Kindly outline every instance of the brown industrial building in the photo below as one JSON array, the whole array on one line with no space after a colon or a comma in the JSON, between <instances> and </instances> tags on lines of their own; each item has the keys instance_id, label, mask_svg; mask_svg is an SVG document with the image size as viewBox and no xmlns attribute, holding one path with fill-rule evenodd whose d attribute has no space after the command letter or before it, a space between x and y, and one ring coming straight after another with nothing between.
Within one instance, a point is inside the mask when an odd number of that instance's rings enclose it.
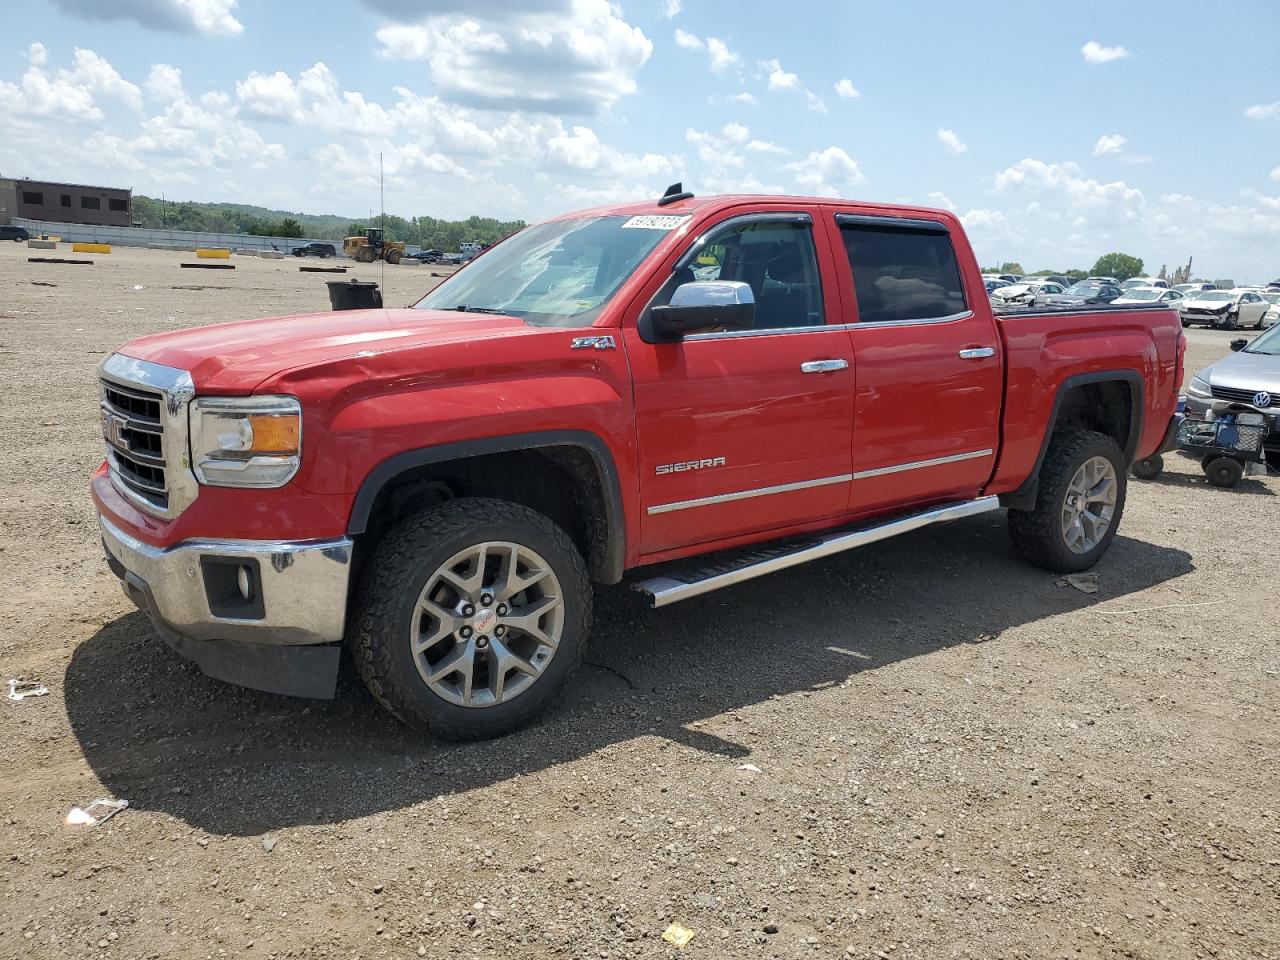
<instances>
[{"instance_id":1,"label":"brown industrial building","mask_svg":"<svg viewBox=\"0 0 1280 960\"><path fill-rule=\"evenodd\" d=\"M132 226L132 198L130 189L25 180L0 179L0 224L7 224L15 217L47 221L107 226Z\"/></svg>"}]
</instances>

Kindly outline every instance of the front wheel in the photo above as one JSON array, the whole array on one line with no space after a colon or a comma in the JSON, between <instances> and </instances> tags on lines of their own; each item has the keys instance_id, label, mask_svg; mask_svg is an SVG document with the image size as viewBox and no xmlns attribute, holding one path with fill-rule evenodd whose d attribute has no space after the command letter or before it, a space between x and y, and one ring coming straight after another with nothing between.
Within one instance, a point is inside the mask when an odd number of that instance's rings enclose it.
<instances>
[{"instance_id":1,"label":"front wheel","mask_svg":"<svg viewBox=\"0 0 1280 960\"><path fill-rule=\"evenodd\" d=\"M1231 331L1235 330L1237 327L1236 317L1234 315L1228 314L1223 319L1220 325L1220 329Z\"/></svg>"},{"instance_id":2,"label":"front wheel","mask_svg":"<svg viewBox=\"0 0 1280 960\"><path fill-rule=\"evenodd\" d=\"M399 719L417 729L450 739L471 740L500 736L530 722L550 704L581 661L589 632L592 595L584 560L564 531L540 513L506 501L467 497L406 518L387 535L366 567L347 639L358 670L373 696Z\"/></svg>"},{"instance_id":3,"label":"front wheel","mask_svg":"<svg viewBox=\"0 0 1280 960\"><path fill-rule=\"evenodd\" d=\"M1039 485L1035 507L1030 510L1009 510L1009 531L1015 547L1024 558L1037 565L1058 572L1078 572L1093 566L1109 548L1123 513L1126 491L1126 477L1121 450L1112 438L1096 431L1065 429L1054 433L1039 473Z\"/></svg>"}]
</instances>

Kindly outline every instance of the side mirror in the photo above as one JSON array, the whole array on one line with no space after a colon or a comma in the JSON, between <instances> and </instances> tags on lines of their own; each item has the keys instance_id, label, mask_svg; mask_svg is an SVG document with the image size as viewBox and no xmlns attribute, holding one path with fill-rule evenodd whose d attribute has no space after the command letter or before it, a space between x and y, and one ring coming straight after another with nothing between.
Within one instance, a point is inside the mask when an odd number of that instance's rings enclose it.
<instances>
[{"instance_id":1,"label":"side mirror","mask_svg":"<svg viewBox=\"0 0 1280 960\"><path fill-rule=\"evenodd\" d=\"M1235 352L1238 352L1242 350L1248 345L1249 341L1243 337L1230 341L1230 349Z\"/></svg>"},{"instance_id":2,"label":"side mirror","mask_svg":"<svg viewBox=\"0 0 1280 960\"><path fill-rule=\"evenodd\" d=\"M686 282L675 289L668 305L651 307L639 331L646 342L671 342L680 340L688 333L700 330L726 330L749 329L754 324L755 303L751 287L745 281L715 281Z\"/></svg>"}]
</instances>

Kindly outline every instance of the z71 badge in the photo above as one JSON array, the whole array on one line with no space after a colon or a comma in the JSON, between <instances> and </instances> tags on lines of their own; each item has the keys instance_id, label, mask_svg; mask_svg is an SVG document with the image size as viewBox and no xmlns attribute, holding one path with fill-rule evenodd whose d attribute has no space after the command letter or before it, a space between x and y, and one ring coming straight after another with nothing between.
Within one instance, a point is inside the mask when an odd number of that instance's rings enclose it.
<instances>
[{"instance_id":1,"label":"z71 badge","mask_svg":"<svg viewBox=\"0 0 1280 960\"><path fill-rule=\"evenodd\" d=\"M657 466L655 470L657 475L664 475L723 466L727 463L724 456L718 457L667 464Z\"/></svg>"}]
</instances>

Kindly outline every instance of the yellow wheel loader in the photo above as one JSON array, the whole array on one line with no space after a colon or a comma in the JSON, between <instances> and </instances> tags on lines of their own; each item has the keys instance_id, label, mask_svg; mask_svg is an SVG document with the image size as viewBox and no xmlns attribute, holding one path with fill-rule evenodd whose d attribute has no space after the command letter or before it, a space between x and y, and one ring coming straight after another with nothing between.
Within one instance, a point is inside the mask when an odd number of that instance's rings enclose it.
<instances>
[{"instance_id":1,"label":"yellow wheel loader","mask_svg":"<svg viewBox=\"0 0 1280 960\"><path fill-rule=\"evenodd\" d=\"M406 246L404 242L386 242L382 228L366 228L361 236L344 237L343 246L344 254L360 263L373 263L380 258L391 264L398 264L403 256Z\"/></svg>"}]
</instances>

